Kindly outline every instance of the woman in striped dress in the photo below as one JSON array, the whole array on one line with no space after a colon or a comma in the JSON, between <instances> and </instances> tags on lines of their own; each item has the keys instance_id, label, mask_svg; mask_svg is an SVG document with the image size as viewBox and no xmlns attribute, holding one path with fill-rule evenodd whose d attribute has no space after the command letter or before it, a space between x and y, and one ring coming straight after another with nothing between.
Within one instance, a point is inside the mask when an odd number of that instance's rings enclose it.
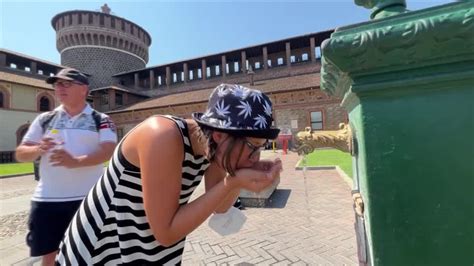
<instances>
[{"instance_id":1,"label":"woman in striped dress","mask_svg":"<svg viewBox=\"0 0 474 266\"><path fill-rule=\"evenodd\" d=\"M169 116L152 116L133 129L125 136L117 147L106 171L84 200L64 236L56 262L60 265L115 265L119 264L142 265L171 265L180 264L186 236L213 214L226 212L234 203L241 189L258 192L271 185L281 170L281 161L259 161L259 155L267 140L276 138L280 130L272 127L272 109L270 99L262 92L237 85L221 84L212 91L206 113L193 113L193 119L185 119ZM206 192L192 202L188 202L194 190L204 175Z\"/></svg>"}]
</instances>

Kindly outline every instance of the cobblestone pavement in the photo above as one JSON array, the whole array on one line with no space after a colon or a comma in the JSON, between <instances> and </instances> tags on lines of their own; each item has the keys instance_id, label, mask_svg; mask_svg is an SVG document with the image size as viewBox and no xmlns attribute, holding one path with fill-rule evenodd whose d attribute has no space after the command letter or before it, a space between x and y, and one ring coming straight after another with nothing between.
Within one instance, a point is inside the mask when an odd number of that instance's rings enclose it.
<instances>
[{"instance_id":1,"label":"cobblestone pavement","mask_svg":"<svg viewBox=\"0 0 474 266\"><path fill-rule=\"evenodd\" d=\"M21 176L8 178L1 178L0 181L0 241L17 235L25 236L27 230L27 226L26 224L28 216L28 210L23 208L16 208L16 211L7 210L7 203L14 202L17 198L28 199L32 194L36 185L36 182L30 174L25 176Z\"/></svg>"},{"instance_id":2,"label":"cobblestone pavement","mask_svg":"<svg viewBox=\"0 0 474 266\"><path fill-rule=\"evenodd\" d=\"M261 157L272 158L277 156L283 159L284 167L278 187L270 199L269 206L262 208L245 208L244 213L247 217L247 221L241 231L234 235L222 237L211 230L207 225L207 221L196 230L188 236L183 257L183 265L283 265L357 265L356 241L353 227L354 217L350 193L350 188L335 170L323 170L302 172L294 170L299 157L293 153L286 155L271 152L267 152Z\"/></svg>"},{"instance_id":3,"label":"cobblestone pavement","mask_svg":"<svg viewBox=\"0 0 474 266\"><path fill-rule=\"evenodd\" d=\"M280 183L265 208L246 208L243 212L248 218L240 233L224 237L219 236L207 226L207 221L187 237L182 265L357 265L356 243L353 225L354 218L350 193L350 188L335 170L299 171L294 170L299 157L293 153L286 155L266 151L261 156L265 158L273 158L277 156L283 159L284 167ZM24 242L27 214L28 210L24 202L15 214L0 216L0 265L31 265L32 260L28 258L28 250ZM36 183L31 176L0 179L0 207L4 199L15 197L24 201L24 195L32 192ZM199 186L194 197L199 196L204 190L203 186ZM39 265L38 260L32 265Z\"/></svg>"}]
</instances>

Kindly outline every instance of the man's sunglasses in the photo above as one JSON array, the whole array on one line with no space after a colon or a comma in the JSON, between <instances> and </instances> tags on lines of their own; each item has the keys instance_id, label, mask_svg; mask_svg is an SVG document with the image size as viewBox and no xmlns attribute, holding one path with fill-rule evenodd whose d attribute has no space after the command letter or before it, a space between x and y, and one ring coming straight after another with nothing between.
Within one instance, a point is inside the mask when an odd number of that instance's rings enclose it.
<instances>
[{"instance_id":1,"label":"man's sunglasses","mask_svg":"<svg viewBox=\"0 0 474 266\"><path fill-rule=\"evenodd\" d=\"M54 88L59 87L68 88L72 86L73 84L78 85L85 85L82 83L70 81L58 81L53 84L53 86Z\"/></svg>"}]
</instances>

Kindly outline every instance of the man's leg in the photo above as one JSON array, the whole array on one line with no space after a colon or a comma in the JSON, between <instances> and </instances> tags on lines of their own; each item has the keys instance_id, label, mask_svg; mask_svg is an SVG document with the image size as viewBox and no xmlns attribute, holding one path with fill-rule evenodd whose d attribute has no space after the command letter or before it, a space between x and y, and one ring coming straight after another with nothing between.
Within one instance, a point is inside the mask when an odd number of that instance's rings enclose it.
<instances>
[{"instance_id":1,"label":"man's leg","mask_svg":"<svg viewBox=\"0 0 474 266\"><path fill-rule=\"evenodd\" d=\"M54 266L55 260L56 254L57 256L57 251L53 251L55 252L52 252L42 256L42 266Z\"/></svg>"},{"instance_id":2,"label":"man's leg","mask_svg":"<svg viewBox=\"0 0 474 266\"><path fill-rule=\"evenodd\" d=\"M31 210L28 224L29 230L26 240L27 243L30 248L30 256L34 257L41 256L42 258L42 265L54 265L54 260L60 245L62 239L72 218L80 205L81 201L59 202L33 202L31 204Z\"/></svg>"}]
</instances>

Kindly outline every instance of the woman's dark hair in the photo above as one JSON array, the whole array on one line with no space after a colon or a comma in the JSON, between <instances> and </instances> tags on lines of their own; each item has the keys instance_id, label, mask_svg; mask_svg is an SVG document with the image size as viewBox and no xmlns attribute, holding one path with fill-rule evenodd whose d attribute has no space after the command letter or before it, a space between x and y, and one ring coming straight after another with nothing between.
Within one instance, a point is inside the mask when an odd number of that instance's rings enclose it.
<instances>
[{"instance_id":1,"label":"woman's dark hair","mask_svg":"<svg viewBox=\"0 0 474 266\"><path fill-rule=\"evenodd\" d=\"M198 138L199 142L207 142L208 152L208 161L214 161L218 146L212 137L214 130L208 127L201 125L201 130L198 134ZM230 135L227 140L229 142L226 149L223 154L221 162L222 166L230 176L235 176L235 171L232 167L230 159L232 150L235 145L241 140L241 138ZM239 154L237 164L240 160L242 153L243 153L244 145L242 145Z\"/></svg>"}]
</instances>

